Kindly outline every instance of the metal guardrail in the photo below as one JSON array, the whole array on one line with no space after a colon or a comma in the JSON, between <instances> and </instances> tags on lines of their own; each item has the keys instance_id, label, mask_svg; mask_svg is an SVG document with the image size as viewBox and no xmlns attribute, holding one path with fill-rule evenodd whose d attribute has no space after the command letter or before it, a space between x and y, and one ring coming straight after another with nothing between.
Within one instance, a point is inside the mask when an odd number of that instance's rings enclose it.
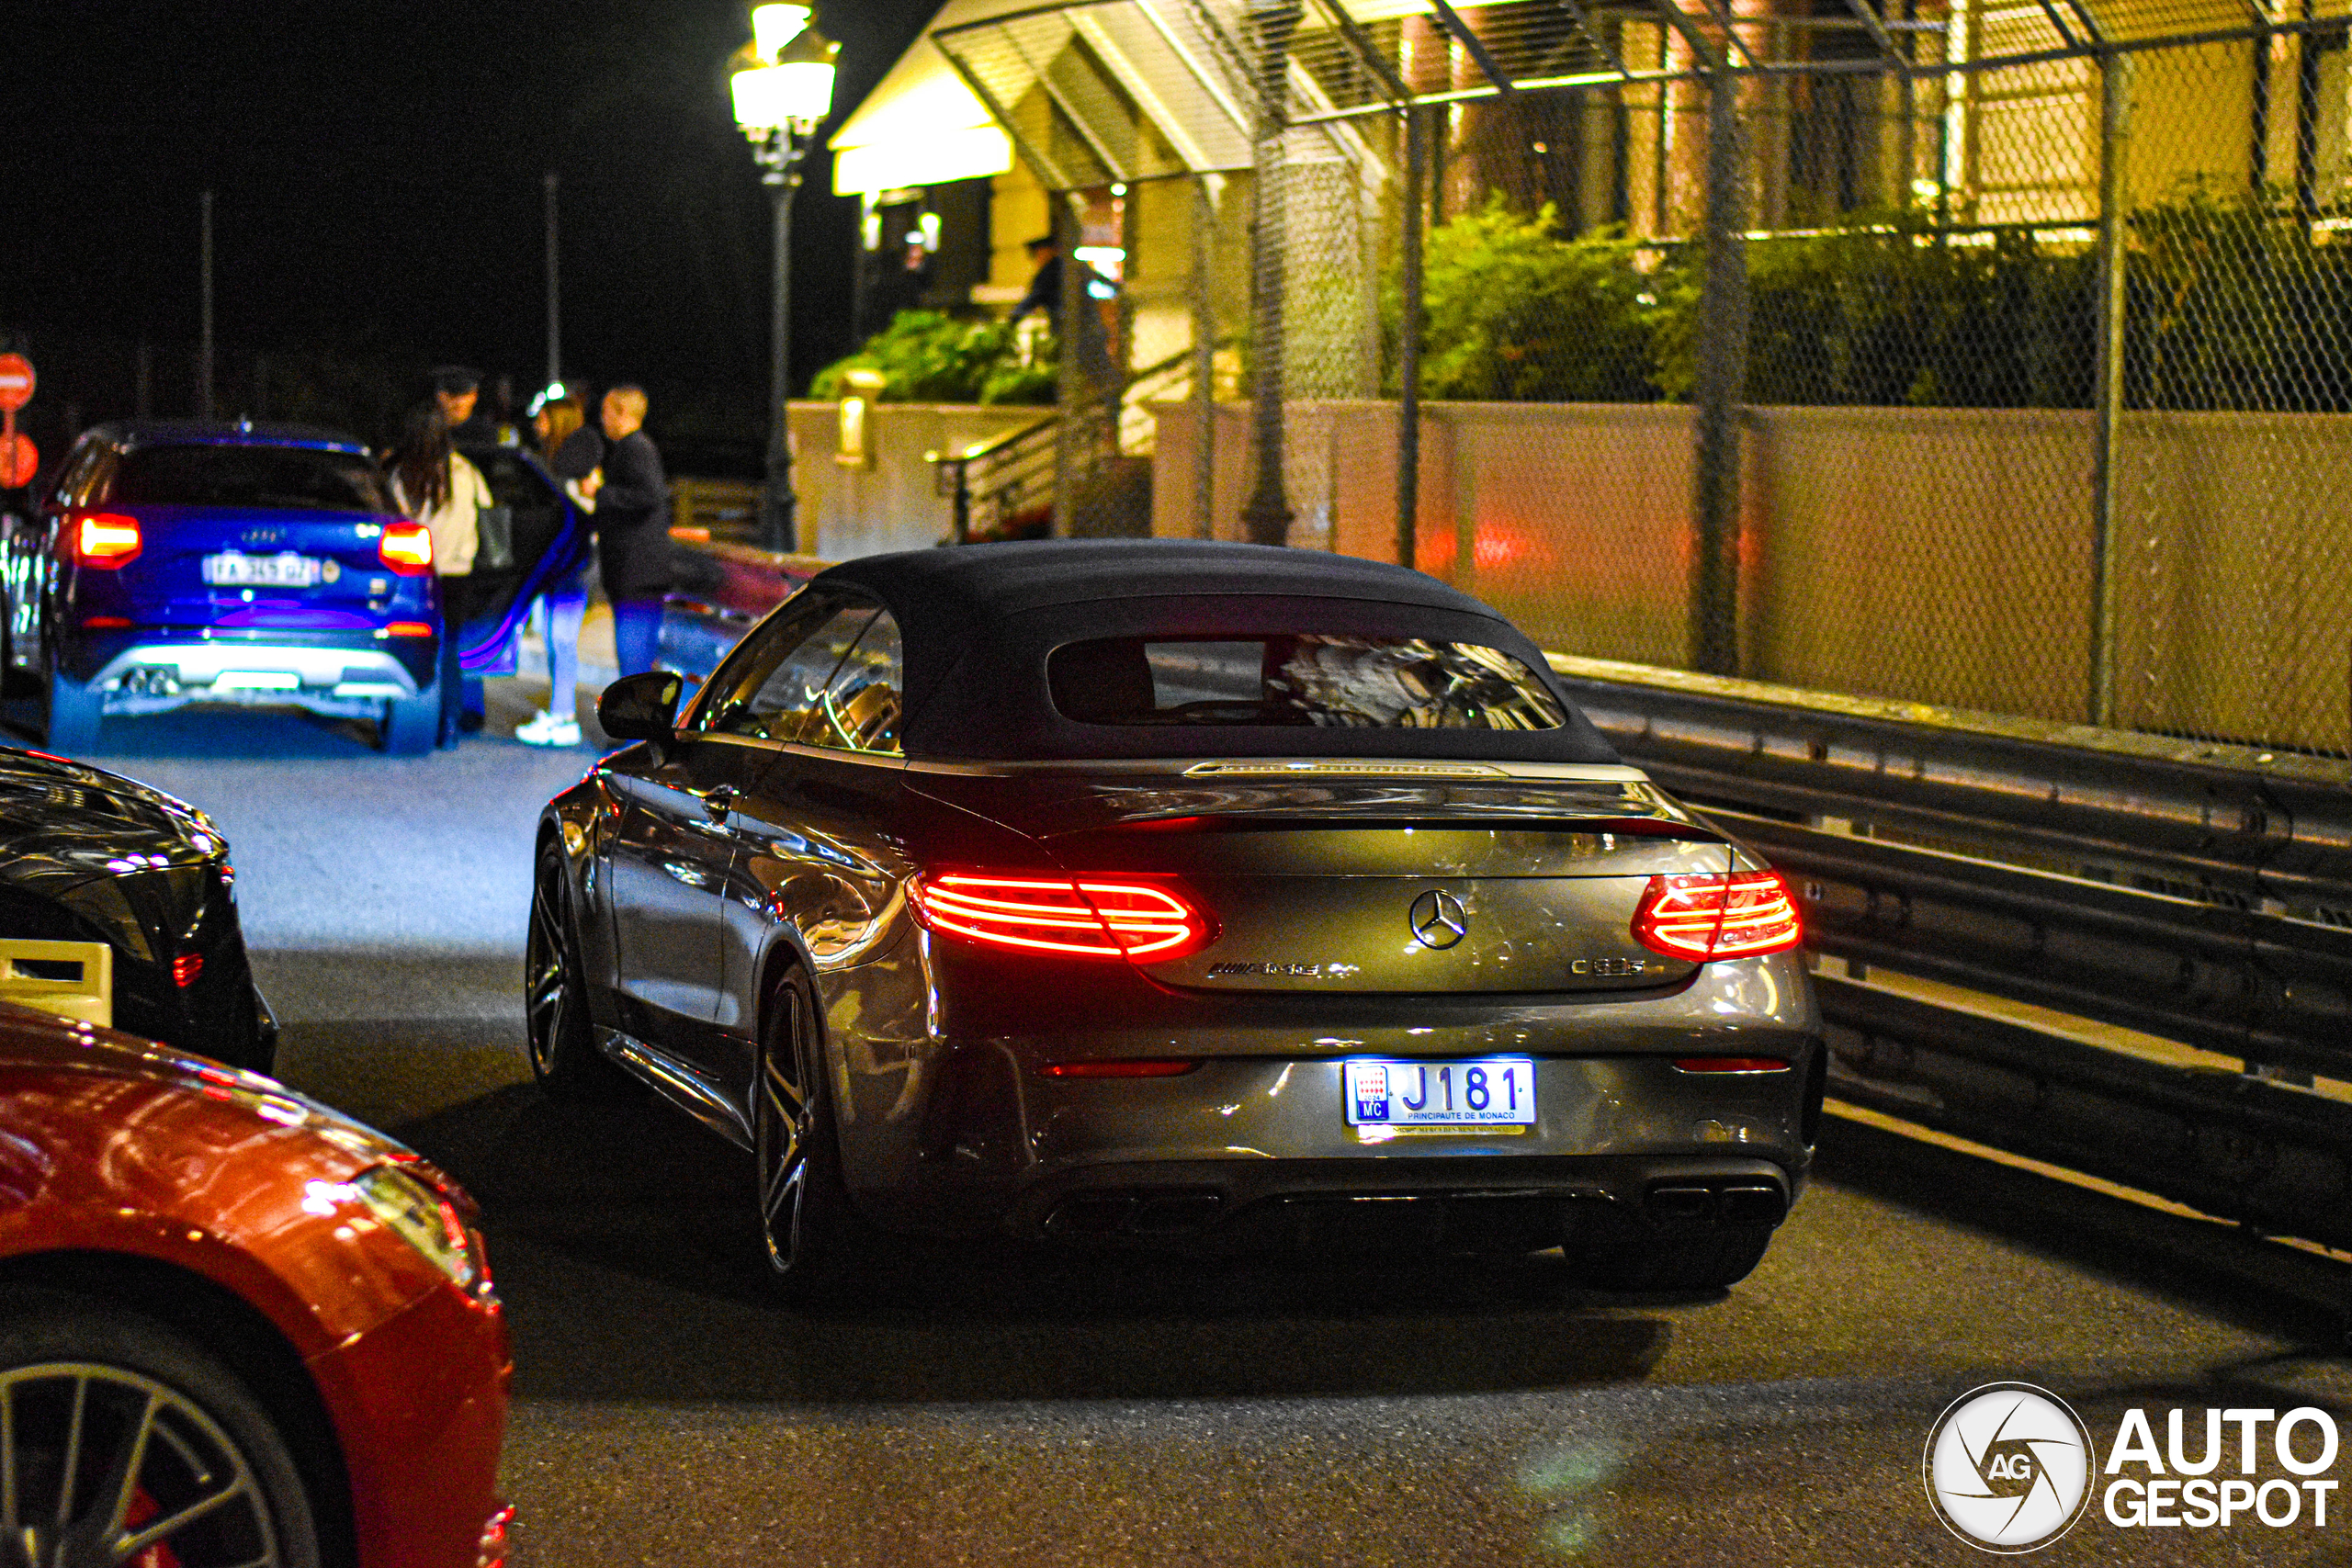
<instances>
[{"instance_id":1,"label":"metal guardrail","mask_svg":"<svg viewBox=\"0 0 2352 1568\"><path fill-rule=\"evenodd\" d=\"M1832 1047L1832 1092L1843 1099L2159 1194L2265 1230L2352 1247L2352 1102L2313 1078L2352 1083L2352 795L2339 768L2307 757L1880 702L1555 655L1571 694L1623 755L1790 873L1805 901L1814 950L1849 967L1818 976ZM2097 1030L2046 1027L1991 1010L1864 984L1871 965L2176 1043L2171 1054L2090 1043ZM2231 1066L2199 1065L2196 1050L2233 1059Z\"/></svg>"}]
</instances>

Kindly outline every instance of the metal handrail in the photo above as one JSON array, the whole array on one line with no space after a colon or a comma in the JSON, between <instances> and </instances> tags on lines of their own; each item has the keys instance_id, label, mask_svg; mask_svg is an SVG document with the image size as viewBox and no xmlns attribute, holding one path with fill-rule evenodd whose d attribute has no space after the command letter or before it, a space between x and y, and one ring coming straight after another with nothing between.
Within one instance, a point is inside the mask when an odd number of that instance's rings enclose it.
<instances>
[{"instance_id":1,"label":"metal handrail","mask_svg":"<svg viewBox=\"0 0 2352 1568\"><path fill-rule=\"evenodd\" d=\"M926 451L924 460L934 468L935 492L951 501L951 525L947 542L958 546L969 543L972 507L975 492L971 478L974 468L1012 460L1026 449L1049 449L1064 417L1058 410L1035 422L956 452ZM1190 369L1195 355L1189 347L1130 375L1121 388L1117 402L1124 411L1135 390L1151 380ZM999 489L1008 494L1036 475L1033 472L1015 475L1013 484Z\"/></svg>"}]
</instances>

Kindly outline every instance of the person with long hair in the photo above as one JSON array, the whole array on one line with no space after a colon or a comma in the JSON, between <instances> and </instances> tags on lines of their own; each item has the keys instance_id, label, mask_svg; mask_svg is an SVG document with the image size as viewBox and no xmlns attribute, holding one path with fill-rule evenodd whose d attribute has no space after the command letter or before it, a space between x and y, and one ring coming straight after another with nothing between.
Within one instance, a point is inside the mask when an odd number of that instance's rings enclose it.
<instances>
[{"instance_id":1,"label":"person with long hair","mask_svg":"<svg viewBox=\"0 0 2352 1568\"><path fill-rule=\"evenodd\" d=\"M538 602L544 608L550 690L548 707L516 728L516 738L533 746L567 747L581 745L582 734L577 716L578 639L587 601L585 571L589 557L584 547L573 564L552 574ZM604 452L603 434L587 423L584 396L576 390L553 397L543 396L530 412L544 463L584 520L595 513Z\"/></svg>"},{"instance_id":2,"label":"person with long hair","mask_svg":"<svg viewBox=\"0 0 2352 1568\"><path fill-rule=\"evenodd\" d=\"M481 728L480 684L466 681L458 661L459 630L470 615L469 578L479 546L479 518L481 509L492 504L492 492L480 469L453 447L447 422L439 409L428 402L411 410L389 464L391 491L403 513L425 525L432 536L435 571L439 584L444 625L440 642L441 745L453 745L462 730Z\"/></svg>"}]
</instances>

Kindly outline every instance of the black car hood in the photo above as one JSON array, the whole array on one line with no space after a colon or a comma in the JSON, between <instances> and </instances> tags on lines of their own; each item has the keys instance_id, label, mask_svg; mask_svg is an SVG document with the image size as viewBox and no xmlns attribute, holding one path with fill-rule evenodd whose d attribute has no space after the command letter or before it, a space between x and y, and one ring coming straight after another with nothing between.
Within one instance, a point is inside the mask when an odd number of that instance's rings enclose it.
<instances>
[{"instance_id":1,"label":"black car hood","mask_svg":"<svg viewBox=\"0 0 2352 1568\"><path fill-rule=\"evenodd\" d=\"M203 812L157 789L102 770L43 753L0 748L0 884L52 898L64 889L96 877L125 875L143 870L200 866L226 846Z\"/></svg>"}]
</instances>

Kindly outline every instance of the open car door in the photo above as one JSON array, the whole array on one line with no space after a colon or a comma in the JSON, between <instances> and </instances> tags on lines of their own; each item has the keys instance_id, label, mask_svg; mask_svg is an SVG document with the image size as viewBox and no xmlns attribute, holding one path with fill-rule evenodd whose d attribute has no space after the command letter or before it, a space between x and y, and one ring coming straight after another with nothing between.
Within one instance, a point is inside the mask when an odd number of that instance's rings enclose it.
<instances>
[{"instance_id":1,"label":"open car door","mask_svg":"<svg viewBox=\"0 0 2352 1568\"><path fill-rule=\"evenodd\" d=\"M481 520L481 543L472 571L473 602L469 618L458 631L460 664L469 676L512 674L515 668L517 635L532 602L548 584L562 581L587 559L593 526L533 455L516 446L462 446L458 449L484 473L495 505Z\"/></svg>"}]
</instances>

